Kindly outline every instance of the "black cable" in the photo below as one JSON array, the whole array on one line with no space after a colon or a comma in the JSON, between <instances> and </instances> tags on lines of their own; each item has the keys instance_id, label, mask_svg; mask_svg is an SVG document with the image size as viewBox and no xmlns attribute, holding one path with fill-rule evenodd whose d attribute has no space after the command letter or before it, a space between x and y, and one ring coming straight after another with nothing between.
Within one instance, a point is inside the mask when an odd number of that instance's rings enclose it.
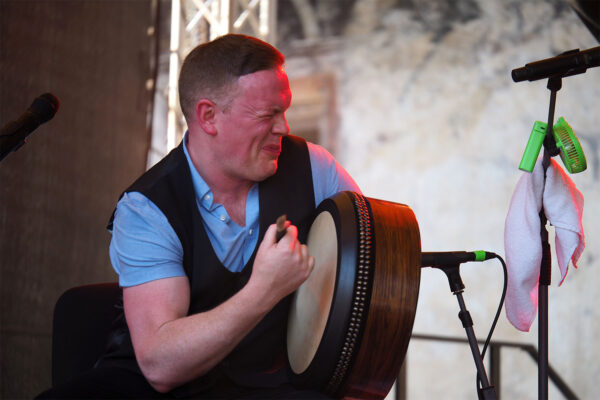
<instances>
[{"instance_id":1,"label":"black cable","mask_svg":"<svg viewBox=\"0 0 600 400\"><path fill-rule=\"evenodd\" d=\"M502 293L498 308L489 332L486 340L484 344L481 356L483 361L486 351L494 331L504 304L507 288L507 268L504 260L498 255L494 253L487 253L492 255L492 258L497 258L501 263L503 268L504 280ZM476 376L476 386L479 399L483 399L482 393L481 380L478 373Z\"/></svg>"}]
</instances>

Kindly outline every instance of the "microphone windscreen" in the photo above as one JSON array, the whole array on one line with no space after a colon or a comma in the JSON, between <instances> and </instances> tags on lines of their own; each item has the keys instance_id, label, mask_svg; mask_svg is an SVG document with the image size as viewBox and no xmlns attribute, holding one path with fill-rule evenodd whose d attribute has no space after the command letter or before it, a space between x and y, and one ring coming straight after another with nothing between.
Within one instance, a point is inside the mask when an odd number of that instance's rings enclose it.
<instances>
[{"instance_id":1,"label":"microphone windscreen","mask_svg":"<svg viewBox=\"0 0 600 400\"><path fill-rule=\"evenodd\" d=\"M29 109L33 113L36 115L40 123L44 123L53 118L58 110L60 105L59 101L56 96L50 93L45 93L34 100Z\"/></svg>"}]
</instances>

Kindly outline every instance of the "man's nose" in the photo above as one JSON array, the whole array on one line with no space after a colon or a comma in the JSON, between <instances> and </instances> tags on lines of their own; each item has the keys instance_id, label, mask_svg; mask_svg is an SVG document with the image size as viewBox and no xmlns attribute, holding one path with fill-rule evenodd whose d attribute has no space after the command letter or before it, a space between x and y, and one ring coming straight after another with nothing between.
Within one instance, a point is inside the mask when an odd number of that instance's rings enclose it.
<instances>
[{"instance_id":1,"label":"man's nose","mask_svg":"<svg viewBox=\"0 0 600 400\"><path fill-rule=\"evenodd\" d=\"M279 135L284 136L289 134L289 124L288 126L287 120L284 113L283 113L276 117L275 123L273 127L273 133Z\"/></svg>"}]
</instances>

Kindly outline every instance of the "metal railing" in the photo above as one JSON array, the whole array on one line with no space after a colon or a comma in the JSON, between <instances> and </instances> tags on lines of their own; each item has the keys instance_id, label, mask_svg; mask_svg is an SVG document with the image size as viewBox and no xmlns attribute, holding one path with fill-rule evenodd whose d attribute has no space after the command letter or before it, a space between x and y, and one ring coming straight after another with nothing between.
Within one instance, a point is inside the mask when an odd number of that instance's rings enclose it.
<instances>
[{"instance_id":1,"label":"metal railing","mask_svg":"<svg viewBox=\"0 0 600 400\"><path fill-rule=\"evenodd\" d=\"M490 382L495 388L498 400L501 398L501 348L505 347L510 348L516 348L524 351L529 354L536 365L538 358L538 351L536 347L530 344L501 341L491 341L489 344L489 372ZM563 395L566 399L573 400L578 400L577 396L569 386L550 365L548 368L548 375L550 380ZM434 335L412 334L411 339L444 342L461 343L468 344L467 338L449 337ZM406 374L407 366L403 365L398 378L398 383L396 391L396 400L406 400ZM485 341L478 341L482 345Z\"/></svg>"}]
</instances>

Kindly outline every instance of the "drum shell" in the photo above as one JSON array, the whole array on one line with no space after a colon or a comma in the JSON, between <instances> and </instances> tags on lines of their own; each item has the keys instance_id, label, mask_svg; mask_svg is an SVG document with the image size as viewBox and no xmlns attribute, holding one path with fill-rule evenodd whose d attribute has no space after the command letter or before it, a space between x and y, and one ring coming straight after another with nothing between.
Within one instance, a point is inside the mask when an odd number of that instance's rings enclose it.
<instances>
[{"instance_id":1,"label":"drum shell","mask_svg":"<svg viewBox=\"0 0 600 400\"><path fill-rule=\"evenodd\" d=\"M336 393L341 397L351 397L363 399L382 399L387 395L397 377L405 357L412 331L416 310L419 290L421 266L420 261L421 250L420 237L417 220L411 209L405 205L369 198L374 222L375 240L378 247L376 252L373 284L367 318L360 346L350 372Z\"/></svg>"},{"instance_id":2,"label":"drum shell","mask_svg":"<svg viewBox=\"0 0 600 400\"><path fill-rule=\"evenodd\" d=\"M420 276L420 240L418 226L413 211L405 205L364 197L352 192L343 192L323 202L317 210L317 215L325 211L330 212L335 220L338 248L337 274L330 312L322 339L308 368L300 374L293 374L293 383L303 387L310 387L338 397L383 398L389 391L398 373L406 352L415 316ZM366 221L369 233L368 239L373 250L368 267L368 280L366 285L360 282L362 275L357 278L358 262L349 261L358 259L364 237L363 230ZM350 322L356 314L347 307L361 308L359 329L353 331ZM354 335L351 354L345 356L348 338L349 333Z\"/></svg>"}]
</instances>

